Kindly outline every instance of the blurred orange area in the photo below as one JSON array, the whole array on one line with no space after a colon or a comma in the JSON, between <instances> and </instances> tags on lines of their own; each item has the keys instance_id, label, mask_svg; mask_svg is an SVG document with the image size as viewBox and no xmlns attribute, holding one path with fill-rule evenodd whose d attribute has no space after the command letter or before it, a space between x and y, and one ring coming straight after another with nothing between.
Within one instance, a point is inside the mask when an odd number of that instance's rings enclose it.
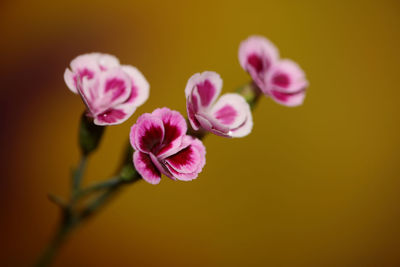
<instances>
[{"instance_id":1,"label":"blurred orange area","mask_svg":"<svg viewBox=\"0 0 400 267\"><path fill-rule=\"evenodd\" d=\"M204 140L207 150L207 164L198 179L192 182L174 182L166 178L156 187L142 181L126 188L104 211L73 234L57 258L54 266L400 266L400 143L399 88L400 6L398 1L254 1L48 1L14 1L0 3L1 63L0 109L2 121L0 134L1 156L0 201L0 266L30 266L49 239L58 219L58 210L46 197L48 192L68 196L70 169L77 164L79 152L76 142L78 120L85 107L79 97L69 92L63 80L63 72L73 58L82 53L97 51L116 55L123 64L131 64L140 69L151 85L149 100L124 124L108 128L99 150L90 160L85 185L104 179L116 169L131 126L140 114L164 106L186 113L184 91L187 80L193 73L209 70L219 72L224 81L223 92L230 92L251 79L239 66L237 54L239 42L252 34L265 35L279 47L282 57L296 60L305 71L311 84L304 105L298 108L285 108L264 97L254 112L253 133L246 138L229 140L210 135Z\"/></svg>"}]
</instances>

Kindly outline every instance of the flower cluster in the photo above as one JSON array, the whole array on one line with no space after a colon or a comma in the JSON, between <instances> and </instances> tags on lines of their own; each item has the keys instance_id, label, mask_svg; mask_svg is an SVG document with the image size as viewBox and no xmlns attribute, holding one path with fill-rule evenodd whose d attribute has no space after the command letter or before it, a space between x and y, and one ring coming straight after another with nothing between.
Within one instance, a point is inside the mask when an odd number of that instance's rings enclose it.
<instances>
[{"instance_id":1,"label":"flower cluster","mask_svg":"<svg viewBox=\"0 0 400 267\"><path fill-rule=\"evenodd\" d=\"M109 54L91 53L78 56L70 63L70 67L65 70L64 79L69 89L80 96L86 106L86 110L81 118L79 132L79 143L81 151L81 161L72 174L71 193L68 203L54 195L49 195L49 199L60 207L62 217L56 233L49 246L38 262L36 266L46 266L50 264L53 257L65 238L57 238L64 237L81 223L98 212L121 187L128 183L133 183L141 178L151 184L160 184L162 174L173 180L190 181L197 178L206 163L206 149L201 140L207 132L224 137L244 137L251 133L253 126L253 120L250 106L254 107L262 92L284 106L296 106L302 104L308 84L304 73L298 65L290 60L280 60L277 48L269 40L259 36L252 36L241 43L239 50L239 60L241 65L251 76L253 81L239 89L240 94L230 93L220 96L223 82L219 74L209 71L194 74L188 81L185 90L186 106L190 130L184 117L178 112L165 107L156 109L151 113L142 114L131 128L129 136L130 144L117 176L85 188L81 187L88 157L98 148L106 125L120 124L125 121L149 98L149 84L139 70L129 65L121 65L117 58Z\"/></svg>"},{"instance_id":2,"label":"flower cluster","mask_svg":"<svg viewBox=\"0 0 400 267\"><path fill-rule=\"evenodd\" d=\"M287 59L279 60L279 53L275 45L265 38L261 36L252 36L241 43L239 50L239 60L242 67L245 70L249 73L256 84L265 95L269 96L278 103L287 106L297 106L302 104L304 100L308 82L305 77L304 73L298 64L291 60Z\"/></svg>"},{"instance_id":3,"label":"flower cluster","mask_svg":"<svg viewBox=\"0 0 400 267\"><path fill-rule=\"evenodd\" d=\"M159 184L162 174L174 180L189 181L195 179L204 167L206 150L202 142L198 139L187 134L188 127L185 119L180 113L164 107L149 113L142 114L131 128L130 135L130 142L135 151L133 155L133 163L137 171L143 179L152 184ZM138 106L142 105L147 99L149 95L149 84L139 70L129 65L120 65L119 60L112 55L97 53L92 53L79 56L71 62L70 69L66 69L64 76L66 84L72 92L79 94L87 107L87 116L93 118L93 123L99 125L110 125L122 123L132 115ZM235 93L227 93L220 97L223 81L218 73L210 71L201 72L189 77L185 90L187 113L190 124L194 131L210 132L216 135L224 137L245 137L252 131L253 121L250 106L244 97ZM303 71L295 62L287 59L281 60L277 48L264 37L252 36L241 43L239 50L239 60L242 67L248 72L259 89L252 87L256 92L261 91L280 104L287 106L296 106L302 104L308 84Z\"/></svg>"},{"instance_id":4,"label":"flower cluster","mask_svg":"<svg viewBox=\"0 0 400 267\"><path fill-rule=\"evenodd\" d=\"M66 69L64 75L65 82L71 91L80 95L87 107L88 115L94 119L94 123L98 125L108 125L119 124L125 121L133 114L137 107L143 104L147 99L149 95L149 84L139 70L132 66L128 65L120 65L119 60L115 57L111 55L98 53L91 53L79 56L72 61L70 65L71 69Z\"/></svg>"}]
</instances>

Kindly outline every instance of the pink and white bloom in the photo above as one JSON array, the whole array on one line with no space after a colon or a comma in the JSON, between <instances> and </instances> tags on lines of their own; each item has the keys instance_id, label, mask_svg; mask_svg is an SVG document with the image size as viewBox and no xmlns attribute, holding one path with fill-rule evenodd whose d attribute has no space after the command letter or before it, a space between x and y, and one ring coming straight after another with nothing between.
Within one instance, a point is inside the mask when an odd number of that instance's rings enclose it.
<instances>
[{"instance_id":1,"label":"pink and white bloom","mask_svg":"<svg viewBox=\"0 0 400 267\"><path fill-rule=\"evenodd\" d=\"M220 136L227 137L243 137L247 135L251 132L253 124L250 107L246 101L241 95L234 93L224 94L217 100L222 88L222 79L216 72L206 71L202 73L196 73L189 79L185 89L185 93L187 101L187 111L189 120L193 129L198 130L201 128Z\"/></svg>"},{"instance_id":2,"label":"pink and white bloom","mask_svg":"<svg viewBox=\"0 0 400 267\"><path fill-rule=\"evenodd\" d=\"M242 67L245 70L249 73L256 84L265 95L269 96L278 103L287 106L297 106L303 103L308 85L308 82L303 71L298 64L288 59L279 60L279 51L274 45L274 44L264 37L260 36L252 36L240 43L239 52L239 60Z\"/></svg>"},{"instance_id":3,"label":"pink and white bloom","mask_svg":"<svg viewBox=\"0 0 400 267\"><path fill-rule=\"evenodd\" d=\"M111 55L98 53L89 53L77 57L71 61L70 68L65 69L64 78L69 89L74 93L80 95L88 109L88 116L93 117L95 125L110 125L119 124L125 121L133 114L137 107L141 105L148 99L149 93L149 84L141 72L133 66L127 65L120 65L119 60L115 57Z\"/></svg>"},{"instance_id":4,"label":"pink and white bloom","mask_svg":"<svg viewBox=\"0 0 400 267\"><path fill-rule=\"evenodd\" d=\"M161 179L161 173L174 180L190 181L196 178L201 171L205 164L205 148L201 141L186 134L187 130L187 125L185 119L179 112L171 110L167 108L155 109L152 113L146 113L140 116L135 124L132 126L130 134L130 142L135 151L133 155L133 162L137 171L139 172L143 179L152 184L158 184Z\"/></svg>"}]
</instances>

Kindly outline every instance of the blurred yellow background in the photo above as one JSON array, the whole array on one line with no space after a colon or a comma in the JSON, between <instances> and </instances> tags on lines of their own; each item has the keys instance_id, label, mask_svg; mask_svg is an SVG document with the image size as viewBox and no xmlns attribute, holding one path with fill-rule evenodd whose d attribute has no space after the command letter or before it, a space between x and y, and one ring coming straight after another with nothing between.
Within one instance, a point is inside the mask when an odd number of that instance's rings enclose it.
<instances>
[{"instance_id":1,"label":"blurred yellow background","mask_svg":"<svg viewBox=\"0 0 400 267\"><path fill-rule=\"evenodd\" d=\"M165 106L185 113L184 86L193 73L208 70L218 71L224 80L223 92L229 92L251 79L239 66L237 54L239 42L252 34L264 34L279 47L282 57L292 58L303 67L311 84L304 106L297 108L285 108L263 97L254 113L255 126L251 135L243 139L230 140L211 135L206 138L207 164L199 178L192 182L174 182L164 177L160 185L153 186L142 181L126 188L104 211L73 234L55 262L55 266L400 266L400 211L399 118L400 6L398 1L252 1L25 1L9 0L0 2L0 33L1 73L0 108L2 123L0 136L1 154L0 203L0 266L30 266L50 237L57 221L58 211L46 198L48 192L68 196L70 170L77 162L79 154L76 139L78 121L84 107L79 97L69 91L63 81L63 72L73 58L82 53L96 51L114 54L124 63L138 67L151 84L150 98L125 124L108 128L99 151L91 159L85 184L108 177L118 164L130 127L141 113Z\"/></svg>"}]
</instances>

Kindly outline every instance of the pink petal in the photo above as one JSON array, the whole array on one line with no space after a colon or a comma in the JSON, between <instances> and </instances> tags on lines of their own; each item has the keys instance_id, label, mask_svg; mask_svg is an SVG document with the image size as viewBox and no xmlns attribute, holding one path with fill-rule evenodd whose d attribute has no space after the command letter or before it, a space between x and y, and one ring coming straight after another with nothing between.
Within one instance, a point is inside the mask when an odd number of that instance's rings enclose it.
<instances>
[{"instance_id":1,"label":"pink petal","mask_svg":"<svg viewBox=\"0 0 400 267\"><path fill-rule=\"evenodd\" d=\"M75 78L74 80L75 75L74 74L71 70L67 68L64 73L64 80L67 86L72 92L76 94L78 93Z\"/></svg>"},{"instance_id":2,"label":"pink petal","mask_svg":"<svg viewBox=\"0 0 400 267\"><path fill-rule=\"evenodd\" d=\"M268 83L268 89L266 92L273 100L280 104L291 107L298 106L302 104L305 98L306 90L308 86L308 82L303 71L298 64L290 60L282 60L276 64L271 71L271 72L266 75L266 79Z\"/></svg>"},{"instance_id":3,"label":"pink petal","mask_svg":"<svg viewBox=\"0 0 400 267\"><path fill-rule=\"evenodd\" d=\"M276 102L285 106L291 107L295 107L303 104L305 97L306 92L303 90L295 93L285 93L278 91L271 91L270 94L271 98Z\"/></svg>"},{"instance_id":4,"label":"pink petal","mask_svg":"<svg viewBox=\"0 0 400 267\"><path fill-rule=\"evenodd\" d=\"M114 125L119 124L123 122L128 119L131 114L128 114L123 111L125 110L111 108L95 116L94 121L95 125Z\"/></svg>"},{"instance_id":5,"label":"pink petal","mask_svg":"<svg viewBox=\"0 0 400 267\"><path fill-rule=\"evenodd\" d=\"M219 136L228 137L229 137L229 127L225 125L224 125L212 117L212 115L206 114L202 113L204 114L196 114L195 116L197 120L201 125L202 128Z\"/></svg>"},{"instance_id":6,"label":"pink petal","mask_svg":"<svg viewBox=\"0 0 400 267\"><path fill-rule=\"evenodd\" d=\"M166 165L166 166L173 176L179 180L188 181L195 179L201 171L205 164L205 148L201 141L192 137L188 136L185 137L187 141L191 142L190 146L185 149L183 153L187 153L189 151L193 151L194 154L199 155L198 161L196 162L195 167L192 171L188 172L189 171L183 171L179 168L177 168L172 165L167 160Z\"/></svg>"},{"instance_id":7,"label":"pink petal","mask_svg":"<svg viewBox=\"0 0 400 267\"><path fill-rule=\"evenodd\" d=\"M172 175L170 172L163 163L161 163L160 159L153 154L154 153L149 153L149 155L153 163L160 172L173 180L176 180Z\"/></svg>"},{"instance_id":8,"label":"pink petal","mask_svg":"<svg viewBox=\"0 0 400 267\"><path fill-rule=\"evenodd\" d=\"M96 115L96 111L92 105L92 99L94 99L97 97L97 93L98 83L99 85L98 79L89 80L85 79L80 79L79 75L77 75L76 84L77 91L81 97L89 112L90 116L94 117Z\"/></svg>"},{"instance_id":9,"label":"pink petal","mask_svg":"<svg viewBox=\"0 0 400 267\"><path fill-rule=\"evenodd\" d=\"M264 37L254 35L256 36L251 36L245 40L241 42L239 49L239 61L242 68L248 72L256 83L261 88L265 86L264 80L264 75L279 58L279 52L273 43Z\"/></svg>"},{"instance_id":10,"label":"pink petal","mask_svg":"<svg viewBox=\"0 0 400 267\"><path fill-rule=\"evenodd\" d=\"M211 122L210 123L210 118L208 118L205 114L201 115L199 114L195 114L195 117L196 119L204 130L209 131L211 131L213 128L213 126Z\"/></svg>"},{"instance_id":11,"label":"pink petal","mask_svg":"<svg viewBox=\"0 0 400 267\"><path fill-rule=\"evenodd\" d=\"M122 119L117 123L115 124L119 124L122 123L130 118L135 111L136 111L137 107L133 105L128 103L126 103L122 104L116 105L114 109L121 110L125 114L124 118L120 118Z\"/></svg>"},{"instance_id":12,"label":"pink petal","mask_svg":"<svg viewBox=\"0 0 400 267\"><path fill-rule=\"evenodd\" d=\"M190 181L197 178L198 176L198 172L186 173L181 173L175 170L169 166L167 164L167 168L168 168L170 172L172 177L174 177L174 179L177 179L183 181Z\"/></svg>"},{"instance_id":13,"label":"pink petal","mask_svg":"<svg viewBox=\"0 0 400 267\"><path fill-rule=\"evenodd\" d=\"M197 90L193 90L187 97L187 110L188 118L192 127L194 130L198 130L200 126L200 124L197 120L195 116L196 113L200 111L199 110L200 102L199 104L200 99L199 94L198 96Z\"/></svg>"},{"instance_id":14,"label":"pink petal","mask_svg":"<svg viewBox=\"0 0 400 267\"><path fill-rule=\"evenodd\" d=\"M87 85L91 87L94 83L98 82L96 81L96 75L97 71L86 68L83 68L75 72L72 72L67 69L64 74L64 78L69 89L74 92L77 91L78 93L78 83L80 82L83 89L83 91L87 93L87 97L91 97L92 93L90 93L91 89L88 89Z\"/></svg>"},{"instance_id":15,"label":"pink petal","mask_svg":"<svg viewBox=\"0 0 400 267\"><path fill-rule=\"evenodd\" d=\"M246 119L243 124L238 127L234 129L231 129L230 134L231 137L238 138L246 136L251 133L253 126L253 121L251 112L249 109L249 111L247 114Z\"/></svg>"},{"instance_id":16,"label":"pink petal","mask_svg":"<svg viewBox=\"0 0 400 267\"><path fill-rule=\"evenodd\" d=\"M132 86L131 87L131 92L129 97L123 103L115 105L114 109L122 111L125 115L116 121L114 124L119 124L125 121L135 112L136 108L144 103L148 99L149 93L149 85L142 74L135 68L131 66L123 66L122 68L125 73L130 77Z\"/></svg>"},{"instance_id":17,"label":"pink petal","mask_svg":"<svg viewBox=\"0 0 400 267\"><path fill-rule=\"evenodd\" d=\"M124 65L123 67L122 65L122 70L127 74L128 74L131 79L132 87L131 93L129 97L125 103L128 103L137 107L141 105L148 99L149 95L149 90L150 86L149 84L142 73L136 68L132 66L128 65Z\"/></svg>"},{"instance_id":18,"label":"pink petal","mask_svg":"<svg viewBox=\"0 0 400 267\"><path fill-rule=\"evenodd\" d=\"M187 101L187 112L189 121L191 125L194 130L198 130L200 126L200 124L197 120L195 116L195 114L194 107L191 101L188 96Z\"/></svg>"},{"instance_id":19,"label":"pink petal","mask_svg":"<svg viewBox=\"0 0 400 267\"><path fill-rule=\"evenodd\" d=\"M85 68L87 68L94 71L102 71L110 69L119 66L119 60L114 56L108 54L98 53L89 53L78 56L71 62L71 69L75 72L80 69Z\"/></svg>"},{"instance_id":20,"label":"pink petal","mask_svg":"<svg viewBox=\"0 0 400 267\"><path fill-rule=\"evenodd\" d=\"M152 112L152 116L153 115L161 119L164 125L164 132L165 130L164 138L161 149L157 155L159 157L165 157L172 154L176 152L176 151L180 146L182 137L186 134L187 130L187 125L185 120L183 116L179 112L171 110L167 108L160 108L162 109L157 109Z\"/></svg>"},{"instance_id":21,"label":"pink petal","mask_svg":"<svg viewBox=\"0 0 400 267\"><path fill-rule=\"evenodd\" d=\"M193 93L193 91L197 91L199 97L199 101L201 108L207 108L212 105L215 100L221 92L222 84L222 80L220 76L215 72L210 71L206 71L200 74L198 73L193 75L189 80L186 87L185 91L186 97Z\"/></svg>"},{"instance_id":22,"label":"pink petal","mask_svg":"<svg viewBox=\"0 0 400 267\"><path fill-rule=\"evenodd\" d=\"M77 81L78 75L82 80L85 79L90 80L94 79L96 74L102 71L119 66L119 62L117 58L111 55L98 53L87 53L79 56L72 60L70 65L72 70L67 69L64 74L64 78L67 85L69 89L75 93L77 92Z\"/></svg>"},{"instance_id":23,"label":"pink petal","mask_svg":"<svg viewBox=\"0 0 400 267\"><path fill-rule=\"evenodd\" d=\"M216 119L217 119L222 123L226 125L228 125L232 124L235 120L235 118L239 115L235 108L231 105L227 104L221 108L215 111L214 115Z\"/></svg>"},{"instance_id":24,"label":"pink petal","mask_svg":"<svg viewBox=\"0 0 400 267\"><path fill-rule=\"evenodd\" d=\"M120 66L120 63L118 59L114 56L109 54L97 53L92 53L97 56L96 61L97 59L97 63L102 71L104 71Z\"/></svg>"},{"instance_id":25,"label":"pink petal","mask_svg":"<svg viewBox=\"0 0 400 267\"><path fill-rule=\"evenodd\" d=\"M172 169L180 173L192 173L196 171L201 162L200 152L196 149L194 149L191 145L173 155L165 159L166 163L170 170Z\"/></svg>"},{"instance_id":26,"label":"pink petal","mask_svg":"<svg viewBox=\"0 0 400 267\"><path fill-rule=\"evenodd\" d=\"M160 172L153 163L149 155L145 153L143 153L139 151L135 151L133 155L133 162L135 166L136 169L145 181L152 184L158 184L161 180L161 174Z\"/></svg>"},{"instance_id":27,"label":"pink petal","mask_svg":"<svg viewBox=\"0 0 400 267\"><path fill-rule=\"evenodd\" d=\"M197 83L197 82L201 80L201 73L195 73L189 78L185 89L185 96L188 97L192 94L192 92L195 87Z\"/></svg>"},{"instance_id":28,"label":"pink petal","mask_svg":"<svg viewBox=\"0 0 400 267\"><path fill-rule=\"evenodd\" d=\"M220 97L212 109L211 112L216 120L232 129L237 127L242 124L245 120L248 112L250 108L248 104L244 98L240 95L235 93L227 93Z\"/></svg>"},{"instance_id":29,"label":"pink petal","mask_svg":"<svg viewBox=\"0 0 400 267\"><path fill-rule=\"evenodd\" d=\"M95 109L97 114L105 111L116 106L125 102L129 96L131 91L131 81L129 76L123 71L119 69L115 68L110 70L102 72L98 74L99 78L99 83L95 90L91 90L98 96L91 98L91 106Z\"/></svg>"},{"instance_id":30,"label":"pink petal","mask_svg":"<svg viewBox=\"0 0 400 267\"><path fill-rule=\"evenodd\" d=\"M133 124L130 130L130 132L129 139L130 143L134 149L134 150L138 150L137 146L136 145L136 137L137 125L135 124Z\"/></svg>"},{"instance_id":31,"label":"pink petal","mask_svg":"<svg viewBox=\"0 0 400 267\"><path fill-rule=\"evenodd\" d=\"M95 78L96 73L101 71L98 61L99 53L90 53L88 54L84 54L79 56L72 60L70 64L71 70L68 74L67 70L64 75L65 80L67 84L71 91L77 91L76 86L77 88L77 78L80 77L81 81L85 80L91 80Z\"/></svg>"},{"instance_id":32,"label":"pink petal","mask_svg":"<svg viewBox=\"0 0 400 267\"><path fill-rule=\"evenodd\" d=\"M99 53L90 53L88 54L84 54L79 56L72 60L70 65L71 67L72 72L76 74L80 74L81 77L85 76L89 79L91 79L91 73L96 73L100 71L101 71L98 61ZM81 74L86 72L86 75Z\"/></svg>"},{"instance_id":33,"label":"pink petal","mask_svg":"<svg viewBox=\"0 0 400 267\"><path fill-rule=\"evenodd\" d=\"M267 80L269 90L273 90L280 91L286 93L293 93L301 91L306 89L308 85L308 81L306 80L304 72L298 64L291 60L286 59L278 62L271 70L266 76L266 82Z\"/></svg>"},{"instance_id":34,"label":"pink petal","mask_svg":"<svg viewBox=\"0 0 400 267\"><path fill-rule=\"evenodd\" d=\"M204 166L206 161L205 159L206 151L205 147L202 142L199 139L191 137L189 138L193 139L191 146L196 150L199 152L201 161L197 168L196 172L201 172L201 171Z\"/></svg>"},{"instance_id":35,"label":"pink petal","mask_svg":"<svg viewBox=\"0 0 400 267\"><path fill-rule=\"evenodd\" d=\"M163 123L161 119L151 114L145 113L139 117L135 127L136 131L133 135L131 132L131 136L135 138L134 142L137 149L143 152L153 152L153 153L158 151L161 145L164 138L164 128Z\"/></svg>"}]
</instances>

